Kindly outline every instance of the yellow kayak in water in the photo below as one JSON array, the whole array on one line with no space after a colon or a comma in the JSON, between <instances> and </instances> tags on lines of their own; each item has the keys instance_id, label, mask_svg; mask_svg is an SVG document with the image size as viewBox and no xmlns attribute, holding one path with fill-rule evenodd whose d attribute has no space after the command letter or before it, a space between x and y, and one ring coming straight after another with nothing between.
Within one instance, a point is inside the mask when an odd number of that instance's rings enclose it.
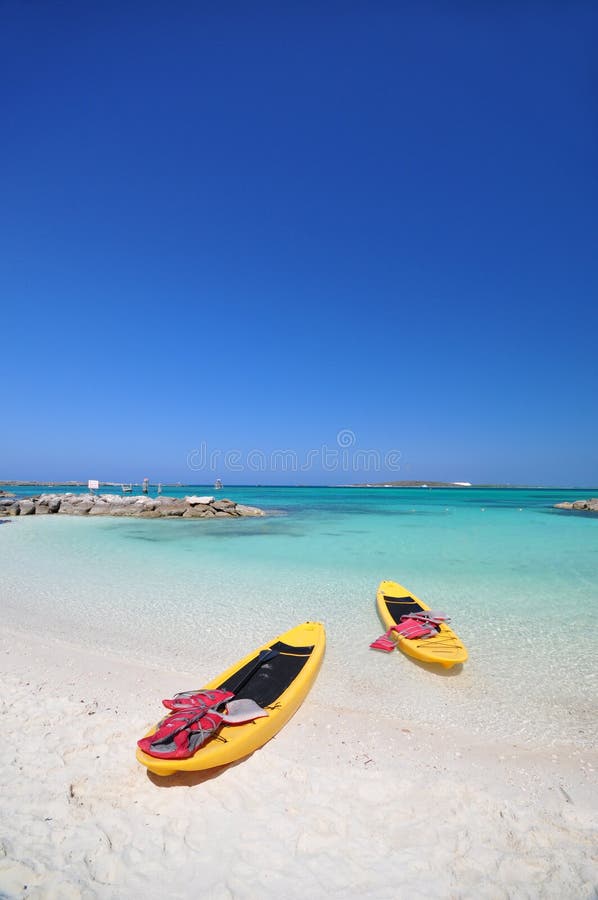
<instances>
[{"instance_id":1,"label":"yellow kayak in water","mask_svg":"<svg viewBox=\"0 0 598 900\"><path fill-rule=\"evenodd\" d=\"M393 631L389 636L397 642L398 648L408 655L420 661L438 664L446 668L465 662L468 657L466 648L452 629L443 621L437 625L438 633L430 637L410 639ZM400 624L402 616L412 613L431 610L427 605L404 587L394 581L381 581L377 593L377 606L380 617L387 631L394 625Z\"/></svg>"},{"instance_id":2,"label":"yellow kayak in water","mask_svg":"<svg viewBox=\"0 0 598 900\"><path fill-rule=\"evenodd\" d=\"M263 716L241 724L222 723L189 759L156 758L138 747L136 759L156 775L167 776L179 771L187 772L208 769L228 764L247 756L271 739L286 723L301 705L315 680L323 659L325 648L325 628L320 622L306 622L286 632L249 654L206 685L200 691L230 691L236 700L252 701L260 707ZM147 732L146 738L176 714L172 713Z\"/></svg>"}]
</instances>

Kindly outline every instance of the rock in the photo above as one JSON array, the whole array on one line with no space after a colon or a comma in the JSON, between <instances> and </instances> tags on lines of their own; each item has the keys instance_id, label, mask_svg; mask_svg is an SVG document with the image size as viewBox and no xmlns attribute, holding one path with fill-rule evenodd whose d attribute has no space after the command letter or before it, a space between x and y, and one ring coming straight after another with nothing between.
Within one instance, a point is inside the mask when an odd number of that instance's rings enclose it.
<instances>
[{"instance_id":1,"label":"rock","mask_svg":"<svg viewBox=\"0 0 598 900\"><path fill-rule=\"evenodd\" d=\"M554 508L563 510L582 511L593 513L598 513L598 498L594 497L587 500L578 500L571 502L565 501L555 504L554 503Z\"/></svg>"},{"instance_id":2,"label":"rock","mask_svg":"<svg viewBox=\"0 0 598 900\"><path fill-rule=\"evenodd\" d=\"M135 517L140 515L139 510L134 509L131 505L126 505L122 504L124 505L113 507L109 506L109 511L105 514L119 517Z\"/></svg>"},{"instance_id":3,"label":"rock","mask_svg":"<svg viewBox=\"0 0 598 900\"><path fill-rule=\"evenodd\" d=\"M180 501L167 499L161 502L159 507L161 515L166 517L170 517L174 516L179 517L183 515L188 508L184 502Z\"/></svg>"},{"instance_id":4,"label":"rock","mask_svg":"<svg viewBox=\"0 0 598 900\"><path fill-rule=\"evenodd\" d=\"M237 504L235 509L238 514L242 516L262 516L266 514L260 509L255 507L239 504Z\"/></svg>"},{"instance_id":5,"label":"rock","mask_svg":"<svg viewBox=\"0 0 598 900\"><path fill-rule=\"evenodd\" d=\"M86 515L91 509L94 504L95 498L85 495L66 494L61 501L59 511L60 514L80 515Z\"/></svg>"},{"instance_id":6,"label":"rock","mask_svg":"<svg viewBox=\"0 0 598 900\"><path fill-rule=\"evenodd\" d=\"M58 513L65 515L120 516L148 518L171 517L202 518L227 518L241 516L259 516L264 515L263 511L254 507L240 505L231 500L224 498L215 502L213 497L202 497L194 496L184 499L169 497L152 498L145 496L122 497L118 495L75 494L70 492L63 494L44 494L20 500L0 497L0 513L8 515L22 515Z\"/></svg>"},{"instance_id":7,"label":"rock","mask_svg":"<svg viewBox=\"0 0 598 900\"><path fill-rule=\"evenodd\" d=\"M94 503L88 514L91 516L114 515L113 509L110 504L103 502L105 503Z\"/></svg>"},{"instance_id":8,"label":"rock","mask_svg":"<svg viewBox=\"0 0 598 900\"><path fill-rule=\"evenodd\" d=\"M118 498L116 502L111 501L107 502L105 497L96 497L92 507L89 511L89 515L95 516L96 515L112 516L126 514L126 508ZM130 514L135 515L139 514L139 511L135 509L130 509Z\"/></svg>"},{"instance_id":9,"label":"rock","mask_svg":"<svg viewBox=\"0 0 598 900\"><path fill-rule=\"evenodd\" d=\"M139 498L134 503L135 507L142 511L153 511L156 507L156 502L148 498Z\"/></svg>"},{"instance_id":10,"label":"rock","mask_svg":"<svg viewBox=\"0 0 598 900\"><path fill-rule=\"evenodd\" d=\"M213 517L215 513L214 512L209 505L195 505L193 506L188 506L183 515L187 518L200 518Z\"/></svg>"},{"instance_id":11,"label":"rock","mask_svg":"<svg viewBox=\"0 0 598 900\"><path fill-rule=\"evenodd\" d=\"M236 502L226 499L216 501L211 504L213 508L217 511L226 511L236 508Z\"/></svg>"},{"instance_id":12,"label":"rock","mask_svg":"<svg viewBox=\"0 0 598 900\"><path fill-rule=\"evenodd\" d=\"M36 514L45 514L49 513L54 514L60 509L61 502L61 498L59 495L47 494L42 494L39 498L37 502Z\"/></svg>"}]
</instances>

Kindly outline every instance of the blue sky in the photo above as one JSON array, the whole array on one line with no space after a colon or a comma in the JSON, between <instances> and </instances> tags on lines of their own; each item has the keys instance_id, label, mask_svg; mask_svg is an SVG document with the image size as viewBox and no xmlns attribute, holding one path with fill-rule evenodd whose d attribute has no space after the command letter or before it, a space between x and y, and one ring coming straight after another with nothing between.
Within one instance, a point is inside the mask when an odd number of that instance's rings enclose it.
<instances>
[{"instance_id":1,"label":"blue sky","mask_svg":"<svg viewBox=\"0 0 598 900\"><path fill-rule=\"evenodd\" d=\"M598 485L598 443L596 337L598 326L596 48L598 14L591 4L359 3L254 4L30 3L7 3L0 9L0 195L0 285L4 365L0 478L210 481L216 473L226 482L339 482L404 478ZM352 450L399 451L400 471L329 473L315 459L308 473L204 471L189 470L187 457L195 448L246 453L293 449L299 459L325 445L334 448L341 428L353 432Z\"/></svg>"}]
</instances>

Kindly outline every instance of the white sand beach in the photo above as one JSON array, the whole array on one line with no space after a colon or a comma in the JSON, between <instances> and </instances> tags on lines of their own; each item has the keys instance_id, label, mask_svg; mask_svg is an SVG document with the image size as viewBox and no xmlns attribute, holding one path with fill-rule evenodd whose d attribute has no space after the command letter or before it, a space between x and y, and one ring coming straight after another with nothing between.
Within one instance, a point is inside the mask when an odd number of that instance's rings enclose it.
<instances>
[{"instance_id":1,"label":"white sand beach","mask_svg":"<svg viewBox=\"0 0 598 900\"><path fill-rule=\"evenodd\" d=\"M0 895L4 898L162 898L349 897L532 898L595 897L598 883L597 753L570 746L537 747L481 740L449 729L431 731L401 718L400 709L357 714L335 706L318 681L299 712L275 739L245 761L208 775L155 778L135 761L135 741L159 714L161 697L196 684L194 672L166 671L58 640L4 627L1 638L2 676L0 682L3 736L0 752L1 792Z\"/></svg>"},{"instance_id":2,"label":"white sand beach","mask_svg":"<svg viewBox=\"0 0 598 900\"><path fill-rule=\"evenodd\" d=\"M598 900L598 539L596 46L598 3L86 3L7 0L0 10L2 93L0 276L3 373L0 482L0 900ZM212 729L197 708L179 728L173 718L143 746L161 760L136 754L138 742L166 716L162 700L211 685L230 687L232 708L212 696ZM188 765L236 760L217 769L158 777L143 764L167 771L198 751ZM384 654L378 640L390 626L401 635Z\"/></svg>"}]
</instances>

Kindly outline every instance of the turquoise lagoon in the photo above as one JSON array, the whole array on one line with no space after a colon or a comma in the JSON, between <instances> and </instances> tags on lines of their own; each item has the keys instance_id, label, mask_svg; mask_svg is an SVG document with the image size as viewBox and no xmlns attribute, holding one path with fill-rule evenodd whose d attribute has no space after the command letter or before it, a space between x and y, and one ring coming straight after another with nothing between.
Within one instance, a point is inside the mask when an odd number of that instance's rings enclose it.
<instances>
[{"instance_id":1,"label":"turquoise lagoon","mask_svg":"<svg viewBox=\"0 0 598 900\"><path fill-rule=\"evenodd\" d=\"M555 501L591 496L591 491L477 488L467 489L231 488L222 495L271 510L268 518L232 520L140 520L49 516L18 518L0 528L4 621L11 627L34 631L193 675L180 689L198 686L248 650L301 621L315 618L327 624L327 658L311 698L336 716L345 708L433 728L452 728L490 740L503 739L555 747L564 742L582 748L596 741L598 570L598 519L553 511ZM433 606L448 613L471 655L464 667L446 672L418 664L399 653L377 654L367 646L382 630L373 604L377 585L383 577L401 582ZM214 493L205 486L185 486L165 494Z\"/></svg>"}]
</instances>

